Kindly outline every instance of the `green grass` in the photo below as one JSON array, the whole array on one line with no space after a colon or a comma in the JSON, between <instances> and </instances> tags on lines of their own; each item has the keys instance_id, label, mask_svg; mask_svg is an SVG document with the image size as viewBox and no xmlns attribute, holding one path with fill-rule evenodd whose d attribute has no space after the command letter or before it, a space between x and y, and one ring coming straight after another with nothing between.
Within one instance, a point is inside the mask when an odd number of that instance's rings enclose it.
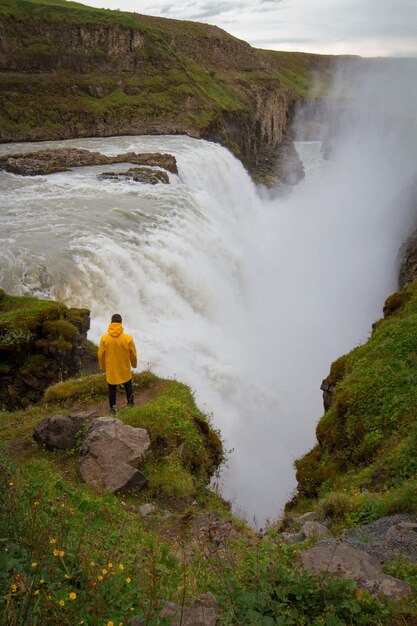
<instances>
[{"instance_id":1,"label":"green grass","mask_svg":"<svg viewBox=\"0 0 417 626\"><path fill-rule=\"evenodd\" d=\"M328 379L336 388L333 405L322 417L317 427L318 446L296 463L301 503L303 498L316 498L323 514L334 518L338 525L352 526L374 520L381 516L400 512L417 513L417 464L415 452L417 448L417 425L415 417L417 406L417 358L415 348L417 340L417 281L405 291L388 298L385 307L385 319L376 323L369 341L334 363Z\"/></svg>"},{"instance_id":2,"label":"green grass","mask_svg":"<svg viewBox=\"0 0 417 626\"><path fill-rule=\"evenodd\" d=\"M149 521L138 514L135 499L95 493L53 468L45 452L16 466L0 455L0 508L0 611L7 626L30 626L37 623L46 626L84 624L91 626L126 623L133 616L149 626L164 624L159 614L167 600L187 606L200 594L211 590L219 601L219 625L285 624L291 626L341 626L345 624L382 626L398 608L374 599L366 593L358 592L355 583L314 577L299 571L296 549L283 546L270 536L262 540L242 530L237 542L219 551L202 536L190 537L188 523L201 509L196 509L181 517L174 515L166 521L161 510Z\"/></svg>"}]
</instances>

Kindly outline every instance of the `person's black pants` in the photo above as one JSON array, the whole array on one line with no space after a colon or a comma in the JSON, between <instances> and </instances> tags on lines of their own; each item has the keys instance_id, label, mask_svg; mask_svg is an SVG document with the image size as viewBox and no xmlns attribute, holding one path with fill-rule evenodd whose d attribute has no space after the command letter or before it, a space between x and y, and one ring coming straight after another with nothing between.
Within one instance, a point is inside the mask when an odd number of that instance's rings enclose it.
<instances>
[{"instance_id":1,"label":"person's black pants","mask_svg":"<svg viewBox=\"0 0 417 626\"><path fill-rule=\"evenodd\" d=\"M108 397L109 401L110 409L114 409L116 402L116 398L117 384L108 384ZM127 401L128 405L134 405L134 401L132 379L124 383L123 383L126 394Z\"/></svg>"}]
</instances>

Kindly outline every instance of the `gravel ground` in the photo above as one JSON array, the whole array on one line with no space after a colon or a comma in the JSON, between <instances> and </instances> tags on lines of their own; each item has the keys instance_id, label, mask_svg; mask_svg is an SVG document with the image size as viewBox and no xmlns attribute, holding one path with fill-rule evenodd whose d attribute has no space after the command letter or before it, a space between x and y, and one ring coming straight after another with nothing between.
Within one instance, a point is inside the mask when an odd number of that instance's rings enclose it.
<instances>
[{"instance_id":1,"label":"gravel ground","mask_svg":"<svg viewBox=\"0 0 417 626\"><path fill-rule=\"evenodd\" d=\"M383 562L395 559L401 557L410 561L417 562L417 517L408 515L395 515L382 518L370 524L364 525L343 534L343 541L368 553L377 557ZM408 522L416 525L414 528L405 529L400 527L394 528L401 522Z\"/></svg>"}]
</instances>

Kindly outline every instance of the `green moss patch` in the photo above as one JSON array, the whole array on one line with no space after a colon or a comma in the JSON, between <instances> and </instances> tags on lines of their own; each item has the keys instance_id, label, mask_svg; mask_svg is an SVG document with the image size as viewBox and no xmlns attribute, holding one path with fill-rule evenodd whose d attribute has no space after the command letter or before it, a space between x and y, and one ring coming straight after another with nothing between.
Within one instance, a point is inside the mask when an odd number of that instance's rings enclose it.
<instances>
[{"instance_id":1,"label":"green moss patch","mask_svg":"<svg viewBox=\"0 0 417 626\"><path fill-rule=\"evenodd\" d=\"M82 309L69 309L61 303L28 297L10 296L0 291L0 347L2 354L0 373L0 407L11 409L24 406L41 398L44 389L53 382L73 374L83 367L84 357L79 354L88 351L85 343L87 330L89 323L89 311Z\"/></svg>"}]
</instances>

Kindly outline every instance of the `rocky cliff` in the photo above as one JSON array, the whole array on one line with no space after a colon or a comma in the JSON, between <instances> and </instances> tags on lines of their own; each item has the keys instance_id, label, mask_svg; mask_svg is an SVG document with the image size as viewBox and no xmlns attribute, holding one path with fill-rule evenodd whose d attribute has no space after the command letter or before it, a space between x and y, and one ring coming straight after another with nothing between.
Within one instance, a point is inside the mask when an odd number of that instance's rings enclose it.
<instances>
[{"instance_id":1,"label":"rocky cliff","mask_svg":"<svg viewBox=\"0 0 417 626\"><path fill-rule=\"evenodd\" d=\"M268 53L257 50L214 26L97 9L58 0L52 3L24 0L18 3L4 0L0 12L0 141L44 140L86 136L109 136L121 134L186 134L220 142L239 157L252 174L260 176L271 173L279 156L287 152L281 148L291 143L288 130L296 102L306 95L314 72L327 80L332 61L330 57L292 53ZM281 179L287 177L281 169Z\"/></svg>"},{"instance_id":2,"label":"rocky cliff","mask_svg":"<svg viewBox=\"0 0 417 626\"><path fill-rule=\"evenodd\" d=\"M38 300L34 298L9 296L0 289L0 410L9 410L27 405L41 398L45 389L52 383L84 372L97 370L96 351L87 341L86 336L89 325L89 310L68 308L64 305L56 302Z\"/></svg>"}]
</instances>

